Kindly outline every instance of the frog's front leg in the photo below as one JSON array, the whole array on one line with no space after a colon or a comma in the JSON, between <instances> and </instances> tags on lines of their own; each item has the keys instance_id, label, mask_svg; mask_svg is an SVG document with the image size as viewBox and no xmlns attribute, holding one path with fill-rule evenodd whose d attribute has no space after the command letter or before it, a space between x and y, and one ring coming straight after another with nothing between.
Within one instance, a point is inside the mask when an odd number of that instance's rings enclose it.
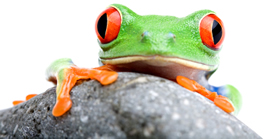
<instances>
[{"instance_id":1,"label":"frog's front leg","mask_svg":"<svg viewBox=\"0 0 271 139\"><path fill-rule=\"evenodd\" d=\"M240 93L234 86L230 85L223 85L225 86L220 86L218 87L214 86L210 86L210 90L216 92L217 92L218 95L221 95L226 97L230 99L234 106L235 110L234 109L234 113L236 116L239 112L242 106L242 97Z\"/></svg>"},{"instance_id":2,"label":"frog's front leg","mask_svg":"<svg viewBox=\"0 0 271 139\"><path fill-rule=\"evenodd\" d=\"M57 117L62 115L71 108L72 104L72 102L70 99L70 91L76 83L77 80L82 79L94 79L98 81L103 85L107 85L114 82L117 78L118 76L117 72L105 70L106 69L101 69L95 68L97 69L78 68L78 67L74 65L71 59L66 58L64 59L60 59L52 63L47 70L47 76L48 80L53 82L57 84L56 91L56 103L53 109L52 114Z\"/></svg>"},{"instance_id":3,"label":"frog's front leg","mask_svg":"<svg viewBox=\"0 0 271 139\"><path fill-rule=\"evenodd\" d=\"M214 102L214 104L226 112L229 113L233 112L235 110L233 105L231 101L226 97L221 95L219 95L215 92L212 92L208 90L199 84L195 81L182 76L177 76L176 80L178 84L191 91L196 92L197 92L202 95Z\"/></svg>"}]
</instances>

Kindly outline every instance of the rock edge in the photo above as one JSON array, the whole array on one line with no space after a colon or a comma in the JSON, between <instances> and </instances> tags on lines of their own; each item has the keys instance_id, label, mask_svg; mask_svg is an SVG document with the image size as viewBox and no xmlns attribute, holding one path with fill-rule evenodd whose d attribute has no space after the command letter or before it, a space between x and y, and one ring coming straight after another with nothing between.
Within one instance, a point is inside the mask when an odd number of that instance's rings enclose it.
<instances>
[{"instance_id":1,"label":"rock edge","mask_svg":"<svg viewBox=\"0 0 271 139\"><path fill-rule=\"evenodd\" d=\"M73 104L71 110L61 117L55 117L51 114L55 101L55 87L50 89L26 102L5 110L0 110L0 138L92 138L96 139L100 138L107 139L116 138L120 139L131 138L166 138L170 139L179 138L208 138L212 139L223 138L249 138L256 139L261 137L232 115L226 113L214 105L211 101L196 93L188 91L177 84L171 81L161 78L143 74L120 72L118 80L114 83L107 86L103 86L95 80L85 81L81 84L74 87L71 92L71 97Z\"/></svg>"}]
</instances>

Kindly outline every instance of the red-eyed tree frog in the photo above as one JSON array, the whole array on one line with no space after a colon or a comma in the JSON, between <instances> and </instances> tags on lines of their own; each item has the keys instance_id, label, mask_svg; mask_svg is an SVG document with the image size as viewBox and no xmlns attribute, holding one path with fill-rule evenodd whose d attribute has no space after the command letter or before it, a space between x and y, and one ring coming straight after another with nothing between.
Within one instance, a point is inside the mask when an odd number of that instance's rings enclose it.
<instances>
[{"instance_id":1,"label":"red-eyed tree frog","mask_svg":"<svg viewBox=\"0 0 271 139\"><path fill-rule=\"evenodd\" d=\"M172 16L149 15L145 16L138 15L127 7L117 4L111 5L97 17L95 28L99 44L101 48L99 54L99 60L102 66L97 68L88 69L77 67L69 58L60 59L52 63L47 70L47 74L48 80L57 84L56 93L56 103L53 109L52 114L57 117L66 113L72 106L72 102L70 99L70 91L79 79L94 79L98 81L103 85L107 85L112 83L118 79L118 71L127 71L145 73L154 75L168 79L176 82L185 88L201 94L211 100L216 105L225 111L229 113L233 112L238 113L241 107L241 96L237 89L230 85L216 87L209 85L207 81L210 76L215 72L218 67L219 61L219 53L221 49L225 34L224 26L221 20L213 11L207 10L198 11L183 18L179 18ZM14 101L15 105L22 101ZM34 96L30 95L27 100Z\"/></svg>"}]
</instances>

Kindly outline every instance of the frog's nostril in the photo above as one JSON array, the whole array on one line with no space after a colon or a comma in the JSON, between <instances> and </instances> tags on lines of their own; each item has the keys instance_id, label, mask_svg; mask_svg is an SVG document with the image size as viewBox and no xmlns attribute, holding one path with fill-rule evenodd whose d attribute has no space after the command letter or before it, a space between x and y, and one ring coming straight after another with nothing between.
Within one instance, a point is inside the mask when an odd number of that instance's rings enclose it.
<instances>
[{"instance_id":1,"label":"frog's nostril","mask_svg":"<svg viewBox=\"0 0 271 139\"><path fill-rule=\"evenodd\" d=\"M168 40L172 40L174 43L176 41L176 37L173 33L169 32L171 33L168 33Z\"/></svg>"},{"instance_id":2,"label":"frog's nostril","mask_svg":"<svg viewBox=\"0 0 271 139\"><path fill-rule=\"evenodd\" d=\"M169 37L174 39L175 41L176 37L173 33L170 32L168 35Z\"/></svg>"},{"instance_id":3,"label":"frog's nostril","mask_svg":"<svg viewBox=\"0 0 271 139\"><path fill-rule=\"evenodd\" d=\"M141 42L147 43L146 42L150 41L149 32L148 31L144 31L141 35Z\"/></svg>"},{"instance_id":4,"label":"frog's nostril","mask_svg":"<svg viewBox=\"0 0 271 139\"><path fill-rule=\"evenodd\" d=\"M148 31L146 31L142 33L141 35L142 39L143 37L148 35Z\"/></svg>"}]
</instances>

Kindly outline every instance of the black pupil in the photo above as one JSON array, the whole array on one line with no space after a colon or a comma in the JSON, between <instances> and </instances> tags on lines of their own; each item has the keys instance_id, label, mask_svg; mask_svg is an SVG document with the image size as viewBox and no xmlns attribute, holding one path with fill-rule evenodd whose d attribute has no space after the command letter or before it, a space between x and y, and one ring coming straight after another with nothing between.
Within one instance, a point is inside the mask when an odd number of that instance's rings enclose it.
<instances>
[{"instance_id":1,"label":"black pupil","mask_svg":"<svg viewBox=\"0 0 271 139\"><path fill-rule=\"evenodd\" d=\"M218 43L222 36L222 29L219 23L215 20L213 22L212 31L214 43L216 45Z\"/></svg>"},{"instance_id":2,"label":"black pupil","mask_svg":"<svg viewBox=\"0 0 271 139\"><path fill-rule=\"evenodd\" d=\"M102 15L99 20L97 25L98 31L100 35L104 40L105 36L105 35L107 27L107 14L106 13Z\"/></svg>"}]
</instances>

